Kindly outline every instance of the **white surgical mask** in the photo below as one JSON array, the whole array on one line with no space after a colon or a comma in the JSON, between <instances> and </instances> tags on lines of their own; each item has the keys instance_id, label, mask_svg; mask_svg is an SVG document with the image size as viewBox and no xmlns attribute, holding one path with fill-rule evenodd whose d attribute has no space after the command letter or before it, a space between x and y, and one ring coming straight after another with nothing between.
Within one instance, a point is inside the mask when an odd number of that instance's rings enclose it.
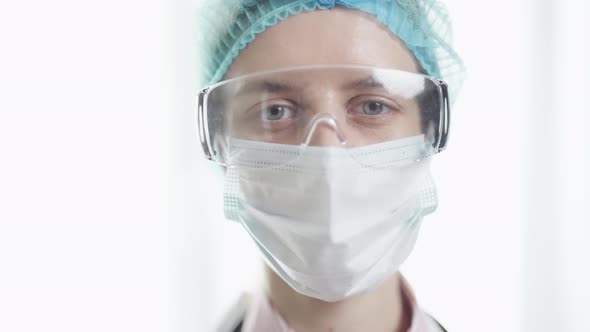
<instances>
[{"instance_id":1,"label":"white surgical mask","mask_svg":"<svg viewBox=\"0 0 590 332\"><path fill-rule=\"evenodd\" d=\"M234 166L228 168L225 179L224 204L226 216L241 223L255 241L267 264L288 284L299 293L326 301L334 302L376 287L398 270L413 248L423 216L433 211L437 204L435 188L429 173L429 159L415 161L427 146L422 135L409 138L356 148L312 147L301 148L296 146L237 140L232 141L232 151L240 151L233 158ZM293 153L301 155L293 161Z\"/></svg>"}]
</instances>

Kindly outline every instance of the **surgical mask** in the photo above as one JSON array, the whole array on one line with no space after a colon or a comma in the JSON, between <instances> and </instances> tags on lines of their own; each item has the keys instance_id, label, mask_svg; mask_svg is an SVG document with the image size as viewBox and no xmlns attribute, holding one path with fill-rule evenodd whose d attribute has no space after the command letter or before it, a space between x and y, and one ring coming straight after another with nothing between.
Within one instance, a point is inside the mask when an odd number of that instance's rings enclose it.
<instances>
[{"instance_id":1,"label":"surgical mask","mask_svg":"<svg viewBox=\"0 0 590 332\"><path fill-rule=\"evenodd\" d=\"M423 216L435 210L437 203L435 188L429 173L430 158L422 158L432 147L422 134L397 140L355 148L325 147L308 146L303 148L293 145L234 139L229 142L231 150L236 152L231 158L232 166L227 168L224 193L225 216L241 223L253 239L268 265L289 285L299 293L330 302L334 302L376 287L397 271L414 247Z\"/></svg>"}]
</instances>

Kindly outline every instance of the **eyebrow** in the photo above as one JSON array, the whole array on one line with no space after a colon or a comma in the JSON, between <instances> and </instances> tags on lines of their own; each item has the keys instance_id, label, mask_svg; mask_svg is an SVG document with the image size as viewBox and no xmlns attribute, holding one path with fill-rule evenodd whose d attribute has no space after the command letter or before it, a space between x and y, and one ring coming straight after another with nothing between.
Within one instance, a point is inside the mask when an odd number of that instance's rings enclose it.
<instances>
[{"instance_id":1,"label":"eyebrow","mask_svg":"<svg viewBox=\"0 0 590 332\"><path fill-rule=\"evenodd\" d=\"M372 77L368 77L362 79L356 80L343 85L343 89L349 90L362 89L377 88L386 89L382 82L376 80Z\"/></svg>"},{"instance_id":2,"label":"eyebrow","mask_svg":"<svg viewBox=\"0 0 590 332\"><path fill-rule=\"evenodd\" d=\"M264 92L269 93L290 92L292 91L301 90L301 87L295 86L285 82L277 81L263 80L242 86L237 92L235 96L239 97L245 95ZM377 88L386 89L383 83L374 79L373 77L366 77L368 78L359 79L342 85L341 89L349 90L362 89L372 89Z\"/></svg>"},{"instance_id":3,"label":"eyebrow","mask_svg":"<svg viewBox=\"0 0 590 332\"><path fill-rule=\"evenodd\" d=\"M270 81L267 80L255 82L251 84L248 84L242 87L237 91L236 96L241 96L254 93L258 93L262 92L273 93L291 91L299 89L299 88L288 84L283 82L275 81Z\"/></svg>"}]
</instances>

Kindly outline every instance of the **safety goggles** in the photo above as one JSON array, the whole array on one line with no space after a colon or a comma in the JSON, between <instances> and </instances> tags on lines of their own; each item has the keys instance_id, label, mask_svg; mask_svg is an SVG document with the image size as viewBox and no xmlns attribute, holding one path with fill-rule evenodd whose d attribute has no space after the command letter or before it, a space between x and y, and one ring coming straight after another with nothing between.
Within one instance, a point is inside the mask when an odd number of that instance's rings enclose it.
<instances>
[{"instance_id":1,"label":"safety goggles","mask_svg":"<svg viewBox=\"0 0 590 332\"><path fill-rule=\"evenodd\" d=\"M198 94L197 119L200 139L206 158L225 166L233 166L235 158L239 153L240 142L259 142L269 148L288 145L291 151L304 151L308 148L325 147L359 148L407 139L419 140L426 147L413 159L420 160L445 149L449 130L450 109L447 85L442 81L425 75L397 70L362 66L329 66L321 65L289 68L245 75L226 80L202 89ZM298 152L292 154L294 159L298 157Z\"/></svg>"}]
</instances>

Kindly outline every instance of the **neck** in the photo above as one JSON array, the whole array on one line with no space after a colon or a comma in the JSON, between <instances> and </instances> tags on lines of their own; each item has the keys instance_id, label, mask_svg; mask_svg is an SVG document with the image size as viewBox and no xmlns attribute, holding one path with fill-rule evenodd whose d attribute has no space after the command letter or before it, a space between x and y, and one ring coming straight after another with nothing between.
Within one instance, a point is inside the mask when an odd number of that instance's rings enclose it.
<instances>
[{"instance_id":1,"label":"neck","mask_svg":"<svg viewBox=\"0 0 590 332\"><path fill-rule=\"evenodd\" d=\"M327 302L300 294L295 291L270 269L266 266L268 278L268 297L273 306L295 331L354 331L399 332L409 330L411 310L401 291L400 280L401 276L398 272L376 288L361 294L355 295L337 302Z\"/></svg>"}]
</instances>

